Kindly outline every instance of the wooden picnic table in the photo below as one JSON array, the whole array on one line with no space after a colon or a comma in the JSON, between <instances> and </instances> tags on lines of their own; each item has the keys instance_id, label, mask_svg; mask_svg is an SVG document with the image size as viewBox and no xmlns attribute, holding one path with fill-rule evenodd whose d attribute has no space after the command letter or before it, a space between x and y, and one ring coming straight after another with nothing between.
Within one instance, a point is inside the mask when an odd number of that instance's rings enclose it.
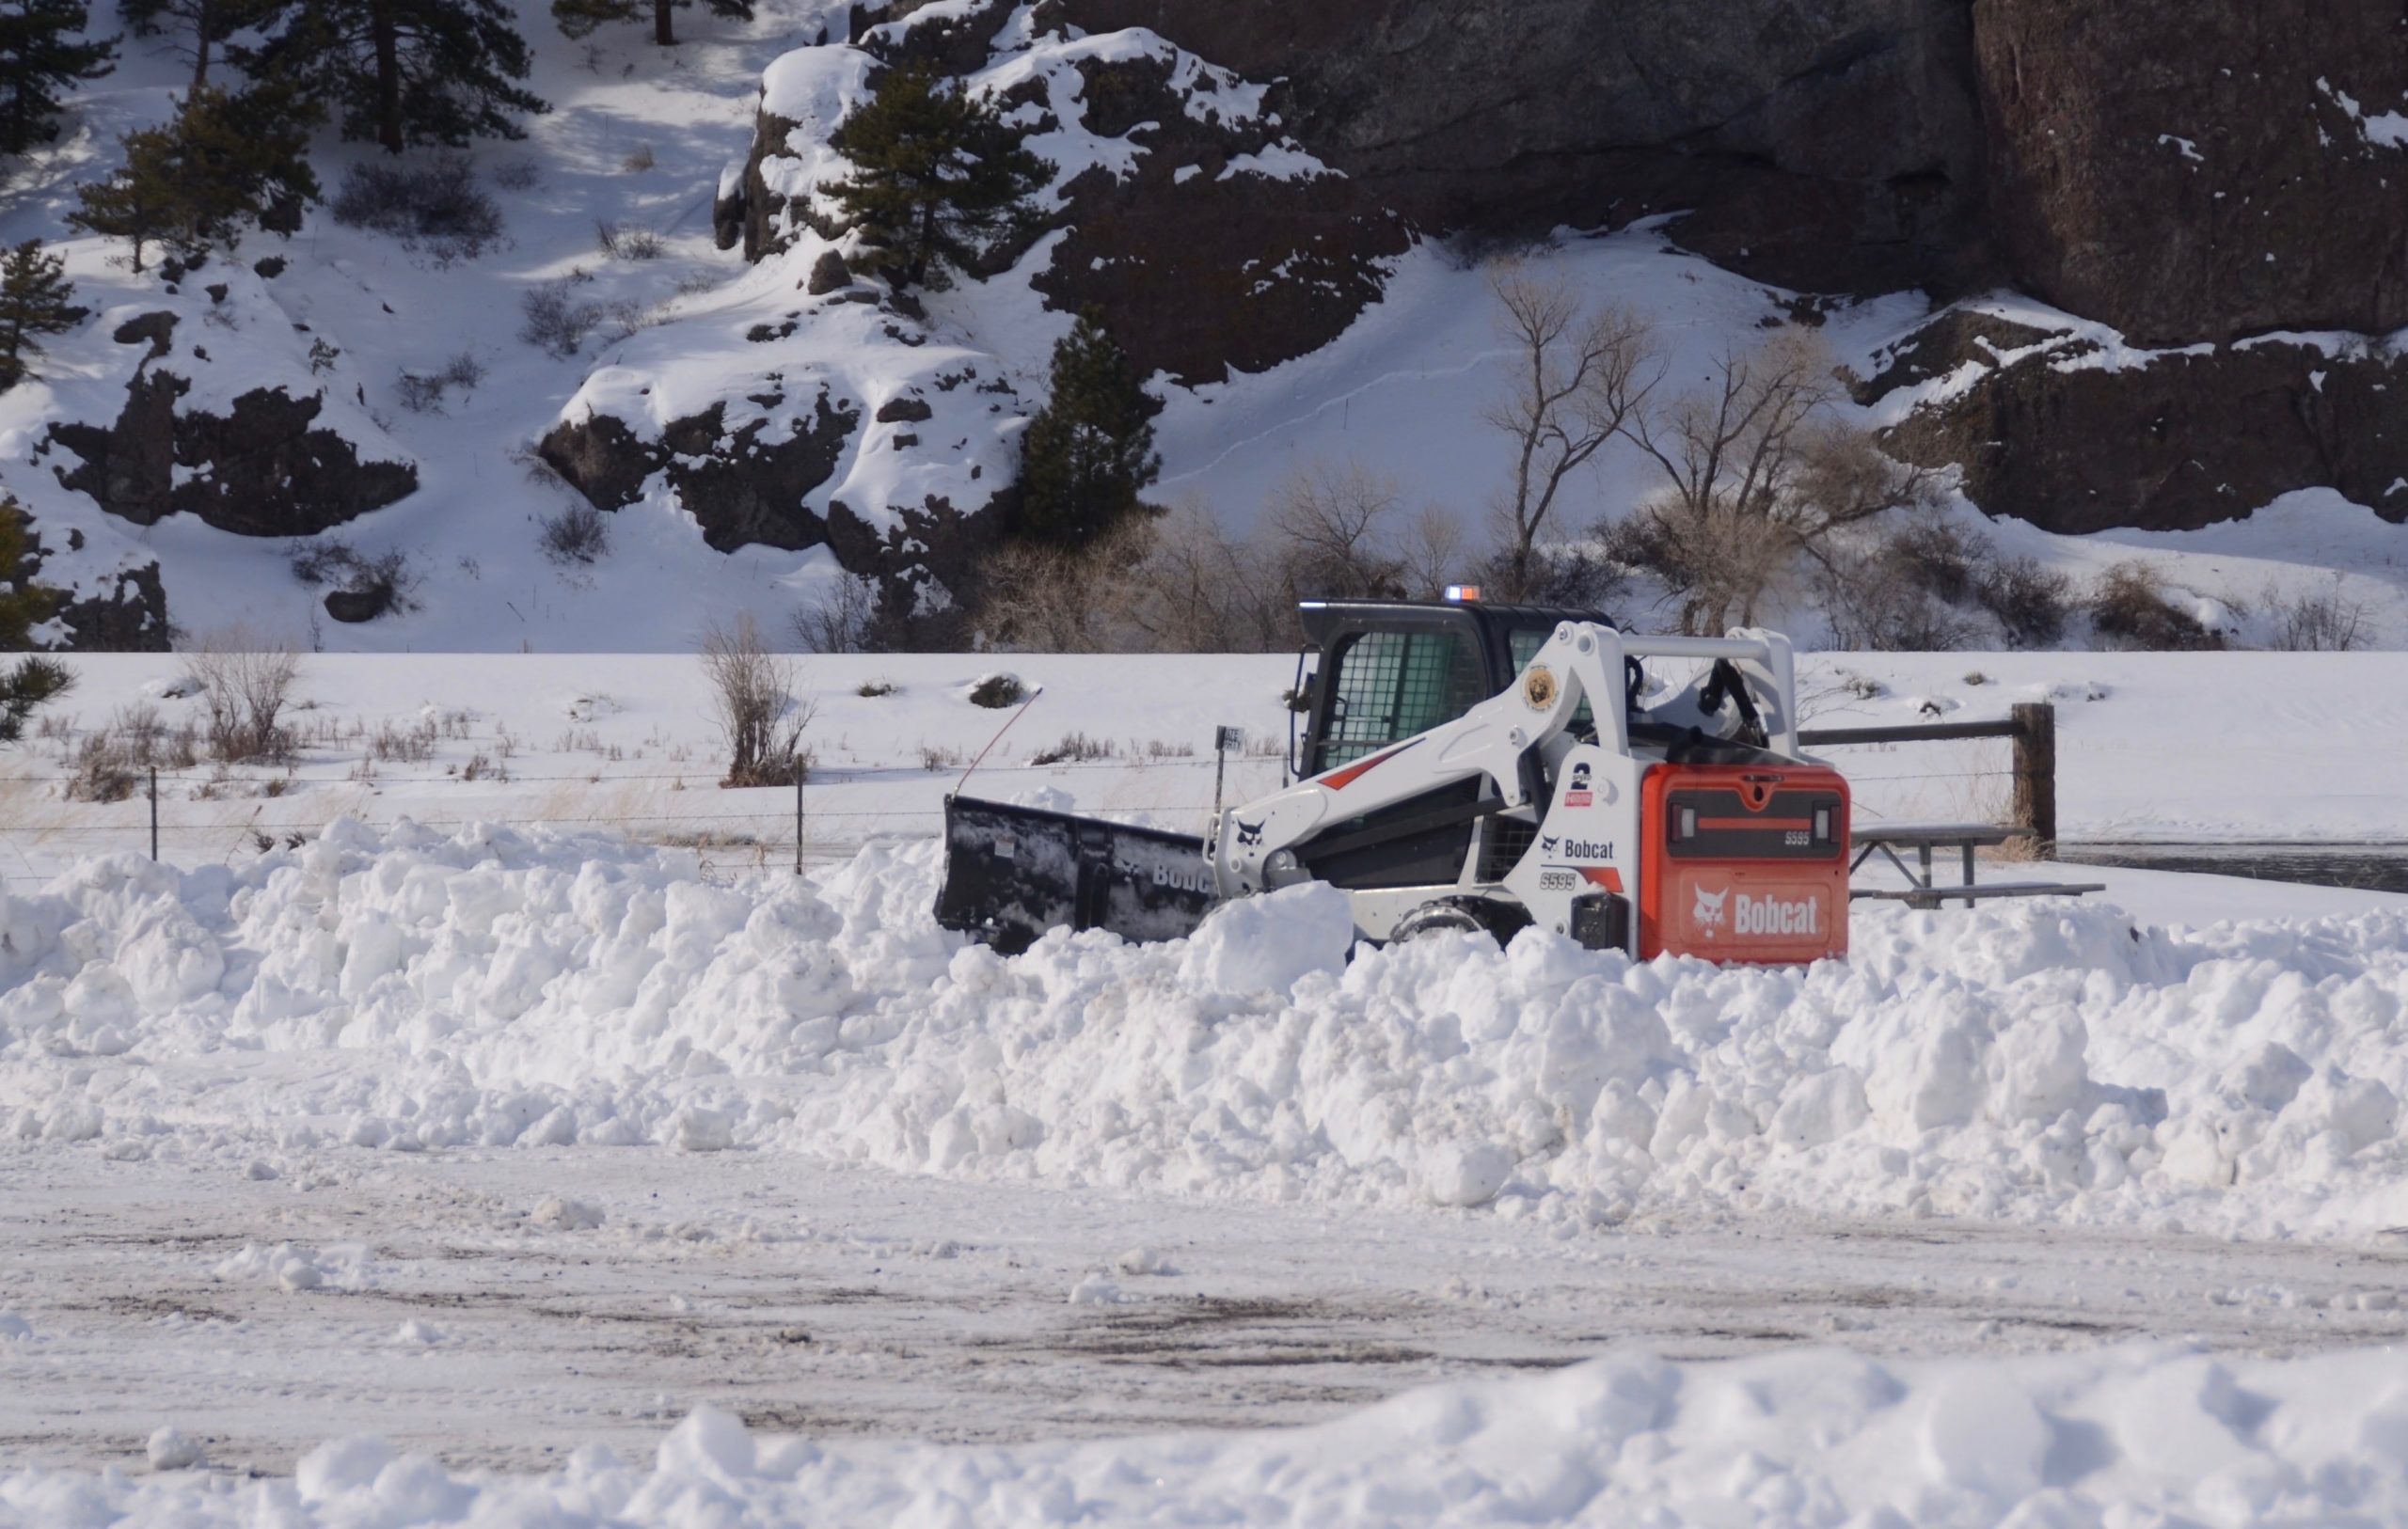
<instances>
[{"instance_id":1,"label":"wooden picnic table","mask_svg":"<svg viewBox=\"0 0 2408 1529\"><path fill-rule=\"evenodd\" d=\"M1857 851L1850 864L1851 875L1877 852L1886 857L1912 885L1906 889L1851 889L1851 899L1896 900L1921 909L1938 909L1949 899L1960 899L1969 909L1983 900L2011 897L2083 894L2105 890L2104 884L2067 884L2026 882L1976 884L1976 849L2000 845L2018 836L2019 830L1989 824L1956 823L1953 824L1880 824L1852 827L1850 846ZM1962 879L1959 886L1941 888L1934 884L1934 850L1955 845L1961 853ZM1897 853L1902 846L1916 851L1918 864L1911 868Z\"/></svg>"}]
</instances>

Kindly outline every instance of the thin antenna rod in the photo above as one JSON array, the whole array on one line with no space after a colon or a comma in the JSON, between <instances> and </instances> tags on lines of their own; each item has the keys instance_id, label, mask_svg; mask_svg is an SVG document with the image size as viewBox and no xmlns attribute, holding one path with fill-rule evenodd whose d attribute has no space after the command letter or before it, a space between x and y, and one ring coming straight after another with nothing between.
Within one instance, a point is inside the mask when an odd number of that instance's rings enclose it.
<instances>
[{"instance_id":1,"label":"thin antenna rod","mask_svg":"<svg viewBox=\"0 0 2408 1529\"><path fill-rule=\"evenodd\" d=\"M992 749L1027 710L1044 692L1044 686L1040 685L1034 689L1023 703L1013 714L990 739L989 743L970 764L957 783L954 795L958 795Z\"/></svg>"}]
</instances>

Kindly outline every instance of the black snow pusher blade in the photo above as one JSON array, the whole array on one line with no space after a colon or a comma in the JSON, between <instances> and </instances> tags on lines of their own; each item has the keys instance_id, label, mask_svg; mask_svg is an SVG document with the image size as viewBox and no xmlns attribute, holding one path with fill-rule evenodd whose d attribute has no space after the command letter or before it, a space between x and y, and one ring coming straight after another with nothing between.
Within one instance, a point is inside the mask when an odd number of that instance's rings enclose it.
<instances>
[{"instance_id":1,"label":"black snow pusher blade","mask_svg":"<svg viewBox=\"0 0 2408 1529\"><path fill-rule=\"evenodd\" d=\"M946 861L935 914L941 926L968 933L1007 955L1024 951L1049 928L1106 929L1133 941L1162 941L1191 934L1217 901L1200 839L1038 809L955 796L946 799Z\"/></svg>"}]
</instances>

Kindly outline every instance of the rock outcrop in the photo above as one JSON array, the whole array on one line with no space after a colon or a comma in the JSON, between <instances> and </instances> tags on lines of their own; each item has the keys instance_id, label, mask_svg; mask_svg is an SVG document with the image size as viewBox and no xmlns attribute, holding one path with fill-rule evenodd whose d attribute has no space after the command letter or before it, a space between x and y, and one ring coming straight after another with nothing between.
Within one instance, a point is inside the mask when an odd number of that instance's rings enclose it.
<instances>
[{"instance_id":1,"label":"rock outcrop","mask_svg":"<svg viewBox=\"0 0 2408 1529\"><path fill-rule=\"evenodd\" d=\"M61 607L55 618L67 633L66 640L56 646L61 652L171 652L172 635L159 564L154 560L119 571L103 591L77 595Z\"/></svg>"},{"instance_id":2,"label":"rock outcrop","mask_svg":"<svg viewBox=\"0 0 2408 1529\"><path fill-rule=\"evenodd\" d=\"M725 425L727 407L722 402L672 422L654 439L642 438L620 418L599 412L560 421L540 442L539 455L599 509L615 510L636 502L653 473L662 473L678 500L700 524L708 545L723 553L754 544L799 551L829 541L827 522L803 501L832 477L861 416L858 408L837 408L824 386L811 403L807 420L780 440L767 440L767 421L755 418L731 432ZM783 392L749 399L764 410L785 403Z\"/></svg>"},{"instance_id":3,"label":"rock outcrop","mask_svg":"<svg viewBox=\"0 0 2408 1529\"><path fill-rule=\"evenodd\" d=\"M1826 292L1888 290L1957 276L1980 266L1983 144L1972 65L1971 25L1963 0L1666 0L1639 6L1596 0L1331 0L1303 8L1279 0L1061 0L1064 20L1091 31L1142 25L1250 80L1276 81L1265 103L1309 150L1420 229L1532 233L1560 225L1598 228L1667 212L1685 212L1681 241L1721 264L1786 286Z\"/></svg>"},{"instance_id":4,"label":"rock outcrop","mask_svg":"<svg viewBox=\"0 0 2408 1529\"><path fill-rule=\"evenodd\" d=\"M294 394L283 386L252 388L232 399L224 414L184 406L194 382L172 369L175 315L159 311L125 323L114 334L119 343L150 345L128 384L125 403L113 423L62 422L50 426L42 448L62 447L79 461L53 467L62 485L89 495L103 509L137 525L151 525L172 513L191 513L218 529L252 536L307 536L341 524L415 492L419 475L411 463L364 460L350 439L316 423L325 406L324 394Z\"/></svg>"},{"instance_id":5,"label":"rock outcrop","mask_svg":"<svg viewBox=\"0 0 2408 1529\"><path fill-rule=\"evenodd\" d=\"M1142 373L1165 372L1180 382L1218 381L1233 370L1259 370L1316 350L1341 332L1382 290L1381 261L1410 247L1407 221L1367 192L1295 149L1287 128L1237 76L1160 44L1102 55L1068 49L1005 89L1000 103L1048 133L1103 142L1109 164L1064 167L1061 210L1045 226L1068 230L1034 283L1059 308L1096 307ZM771 71L743 175L714 213L724 228L739 228L746 256L757 261L789 249L800 229L839 232L807 195L830 168L819 150L842 98L861 77L795 60ZM918 60L958 74L978 71L1011 8L1000 5L895 25L915 7L854 8L856 58L889 64ZM1032 245L1043 229L1030 228L994 252L986 275L994 275ZM808 288L832 292L837 274L852 277L840 260ZM1064 19L1058 12L1041 23L1057 44Z\"/></svg>"},{"instance_id":6,"label":"rock outcrop","mask_svg":"<svg viewBox=\"0 0 2408 1529\"><path fill-rule=\"evenodd\" d=\"M2265 341L2197 350L2134 354L2070 328L2041 329L1974 310L1956 310L1925 326L1858 396L1872 402L1903 386L1936 391L1884 438L1893 455L1930 465L1959 465L1968 496L1991 514L2010 514L2060 533L2080 534L2124 527L2185 530L2245 516L2282 495L2307 487L2330 487L2396 522L2408 521L2408 414L2400 401L2408 371L2368 344Z\"/></svg>"},{"instance_id":7,"label":"rock outcrop","mask_svg":"<svg viewBox=\"0 0 2408 1529\"><path fill-rule=\"evenodd\" d=\"M2110 324L2147 346L2229 340L2273 330L2389 332L2408 325L2408 220L2400 207L2408 165L2408 21L2393 0L2340 0L2310 7L2260 0L2159 0L2101 6L2090 0L1989 0L1974 7L1975 71L1988 130L1991 229L2016 283L2058 307ZM2242 388L2258 376L2254 365L2232 379Z\"/></svg>"}]
</instances>

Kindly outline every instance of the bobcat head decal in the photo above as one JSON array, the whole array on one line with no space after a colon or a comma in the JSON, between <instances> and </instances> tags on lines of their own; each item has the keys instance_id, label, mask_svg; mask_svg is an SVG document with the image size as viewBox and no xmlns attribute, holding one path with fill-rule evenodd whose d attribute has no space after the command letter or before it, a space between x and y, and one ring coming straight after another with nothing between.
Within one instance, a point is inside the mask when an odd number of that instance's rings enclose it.
<instances>
[{"instance_id":1,"label":"bobcat head decal","mask_svg":"<svg viewBox=\"0 0 2408 1529\"><path fill-rule=\"evenodd\" d=\"M1260 822L1249 824L1238 819L1236 823L1238 843L1242 846L1254 846L1259 844L1265 824Z\"/></svg>"},{"instance_id":2,"label":"bobcat head decal","mask_svg":"<svg viewBox=\"0 0 2408 1529\"><path fill-rule=\"evenodd\" d=\"M1700 887L1695 890L1693 921L1710 935L1723 924L1728 889L1712 893Z\"/></svg>"}]
</instances>

